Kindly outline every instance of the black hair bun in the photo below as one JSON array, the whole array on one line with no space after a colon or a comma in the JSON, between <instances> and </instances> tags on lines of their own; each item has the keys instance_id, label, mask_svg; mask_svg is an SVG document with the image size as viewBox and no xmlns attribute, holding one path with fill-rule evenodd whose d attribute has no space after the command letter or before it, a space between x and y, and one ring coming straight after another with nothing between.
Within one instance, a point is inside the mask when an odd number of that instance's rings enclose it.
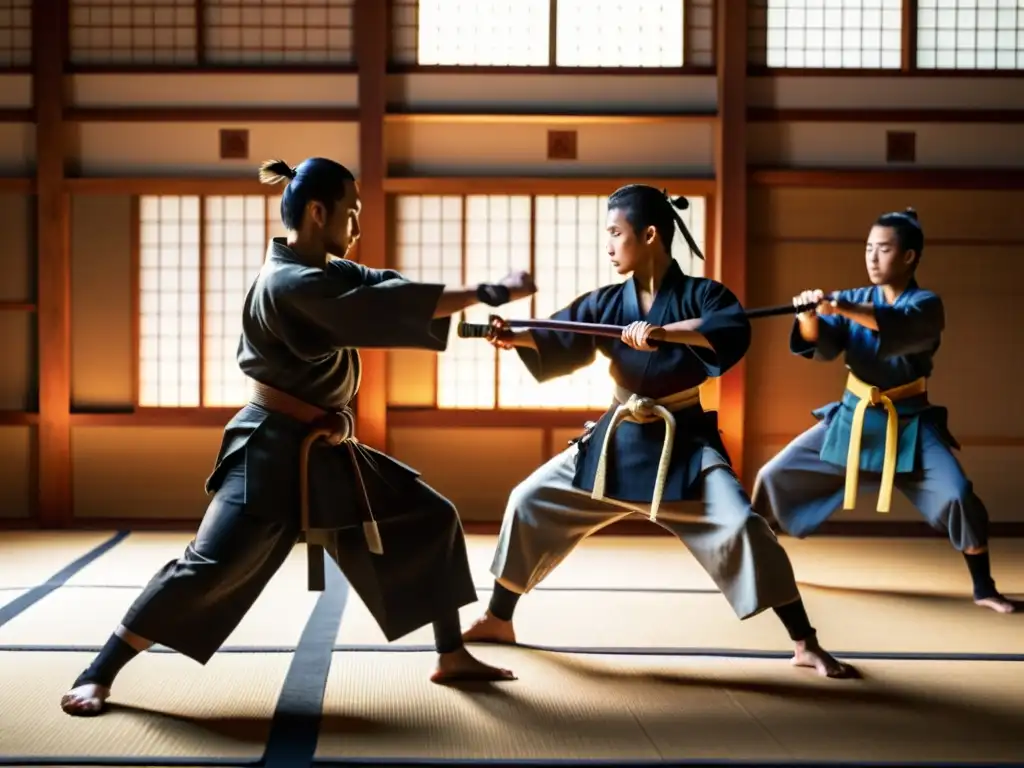
<instances>
[{"instance_id":1,"label":"black hair bun","mask_svg":"<svg viewBox=\"0 0 1024 768\"><path fill-rule=\"evenodd\" d=\"M676 209L681 210L687 210L689 207L689 202L687 198L681 196L674 198L670 198L670 202Z\"/></svg>"},{"instance_id":2,"label":"black hair bun","mask_svg":"<svg viewBox=\"0 0 1024 768\"><path fill-rule=\"evenodd\" d=\"M907 207L903 213L907 217L917 222L919 219L917 211L911 207Z\"/></svg>"}]
</instances>

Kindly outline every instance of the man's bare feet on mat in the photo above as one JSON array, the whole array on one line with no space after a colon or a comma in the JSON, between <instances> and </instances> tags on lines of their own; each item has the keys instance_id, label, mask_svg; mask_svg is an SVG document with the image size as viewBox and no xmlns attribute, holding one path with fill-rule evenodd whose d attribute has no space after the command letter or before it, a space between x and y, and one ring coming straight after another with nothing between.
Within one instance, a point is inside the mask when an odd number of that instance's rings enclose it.
<instances>
[{"instance_id":1,"label":"man's bare feet on mat","mask_svg":"<svg viewBox=\"0 0 1024 768\"><path fill-rule=\"evenodd\" d=\"M837 660L821 647L816 639L812 638L811 640L798 642L791 662L794 666L814 668L819 675L831 678L855 678L860 676L853 666Z\"/></svg>"},{"instance_id":2,"label":"man's bare feet on mat","mask_svg":"<svg viewBox=\"0 0 1024 768\"><path fill-rule=\"evenodd\" d=\"M1006 614L1017 612L1017 606L1011 601L1001 595L975 600L975 604L982 607L988 608L996 612Z\"/></svg>"},{"instance_id":3,"label":"man's bare feet on mat","mask_svg":"<svg viewBox=\"0 0 1024 768\"><path fill-rule=\"evenodd\" d=\"M111 693L108 687L88 683L76 687L67 692L61 699L62 710L69 715L78 716L93 716L101 713L105 707L105 703Z\"/></svg>"},{"instance_id":4,"label":"man's bare feet on mat","mask_svg":"<svg viewBox=\"0 0 1024 768\"><path fill-rule=\"evenodd\" d=\"M478 642L510 644L516 644L516 639L513 622L500 620L488 612L482 617L473 623L463 634L463 641L467 643Z\"/></svg>"},{"instance_id":5,"label":"man's bare feet on mat","mask_svg":"<svg viewBox=\"0 0 1024 768\"><path fill-rule=\"evenodd\" d=\"M433 683L450 683L466 681L503 681L516 679L513 672L486 664L472 656L467 649L461 648L456 651L439 655L437 668L430 678Z\"/></svg>"}]
</instances>

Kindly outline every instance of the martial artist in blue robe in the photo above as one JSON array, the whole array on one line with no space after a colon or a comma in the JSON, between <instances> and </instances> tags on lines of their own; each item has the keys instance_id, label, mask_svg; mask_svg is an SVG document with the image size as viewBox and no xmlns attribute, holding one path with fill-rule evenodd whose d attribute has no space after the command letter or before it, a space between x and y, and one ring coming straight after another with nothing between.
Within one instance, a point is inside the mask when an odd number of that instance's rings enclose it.
<instances>
[{"instance_id":1,"label":"martial artist in blue robe","mask_svg":"<svg viewBox=\"0 0 1024 768\"><path fill-rule=\"evenodd\" d=\"M849 676L854 670L834 659L821 648L806 615L790 561L767 522L752 510L719 436L716 413L701 408L698 386L734 367L747 351L752 331L739 300L721 282L687 276L670 254L676 225L696 248L672 204L686 205L651 187L630 184L609 197L607 222L609 255L620 274L633 274L630 279L589 292L555 314L553 319L627 326L621 339L541 330L494 335L497 346L513 347L536 380L543 382L592 364L598 351L610 359L616 401L587 435L541 467L513 490L507 505L492 566L496 586L488 612L463 635L467 641L515 642L511 616L518 597L532 590L588 535L630 515L643 514L679 537L718 586L740 619L774 608L797 645L795 661L829 676ZM648 339L676 342L651 348Z\"/></svg>"},{"instance_id":2,"label":"martial artist in blue robe","mask_svg":"<svg viewBox=\"0 0 1024 768\"><path fill-rule=\"evenodd\" d=\"M902 491L934 528L946 533L954 548L964 554L972 579L975 602L1001 612L1012 612L1015 606L997 591L988 563L988 512L951 450L960 446L947 428L947 409L929 402L926 383L931 374L945 324L942 298L920 286L914 276L924 248L924 234L914 211L881 215L871 230L865 253L871 285L826 296L820 291L806 291L793 300L797 304L819 302L817 311L797 316L791 335L791 351L810 360L831 361L842 355L850 372L842 399L812 411L819 422L798 437L759 471L753 494L753 507L762 515L775 518L784 532L802 538L812 533L841 507L854 509L863 471L880 489L877 509L888 513L893 486Z\"/></svg>"},{"instance_id":3,"label":"martial artist in blue robe","mask_svg":"<svg viewBox=\"0 0 1024 768\"><path fill-rule=\"evenodd\" d=\"M158 642L204 665L232 633L304 534L321 565L327 551L390 641L432 623L439 657L433 681L510 679L512 674L477 661L463 646L458 610L476 600L461 523L453 505L421 480L417 471L354 440L351 404L358 391L360 376L359 348L415 348L444 351L452 314L482 301L495 306L536 292L529 275L513 274L499 284L459 287L410 282L393 270L372 270L343 257L359 237L360 201L352 173L336 162L313 157L293 169L280 160L266 164L259 175L265 183L288 182L282 198L282 220L290 236L271 240L264 265L245 298L237 362L252 384L252 400L228 422L207 490L214 495L195 537L181 556L167 563L142 591L99 654L62 699L62 708L71 715L93 715L102 711L116 674L139 652Z\"/></svg>"}]
</instances>

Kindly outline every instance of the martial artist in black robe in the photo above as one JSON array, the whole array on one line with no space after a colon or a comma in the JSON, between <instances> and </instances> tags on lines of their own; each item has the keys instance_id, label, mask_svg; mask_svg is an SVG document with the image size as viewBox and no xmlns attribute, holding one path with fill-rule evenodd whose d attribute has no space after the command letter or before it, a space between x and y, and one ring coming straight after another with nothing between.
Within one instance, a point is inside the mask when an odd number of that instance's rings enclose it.
<instances>
[{"instance_id":1,"label":"martial artist in black robe","mask_svg":"<svg viewBox=\"0 0 1024 768\"><path fill-rule=\"evenodd\" d=\"M102 651L61 701L69 714L90 715L101 711L116 673L139 652L158 642L204 665L231 634L296 545L300 535L302 482L308 483L308 530L316 533L390 641L432 622L440 659L433 680L512 679L511 673L478 662L462 645L458 608L476 601L461 524L453 505L423 482L415 470L386 455L348 439L338 446L320 442L310 448L306 473L300 472L300 452L311 425L267 403L296 402L298 408L340 417L336 423L352 427L350 405L360 386L359 348L414 348L444 351L449 334L450 315L483 301L495 306L534 293L533 281L525 273L512 274L499 284L457 288L408 281L395 271L370 269L342 258L358 238L359 201L352 173L333 161L313 157L293 169L280 161L263 164L261 179L268 183L289 182L282 199L282 220L291 235L271 240L265 263L246 296L238 361L255 388L273 397L255 397L227 424L220 451L206 490L215 493L198 531L182 556L166 564L144 589Z\"/></svg>"}]
</instances>

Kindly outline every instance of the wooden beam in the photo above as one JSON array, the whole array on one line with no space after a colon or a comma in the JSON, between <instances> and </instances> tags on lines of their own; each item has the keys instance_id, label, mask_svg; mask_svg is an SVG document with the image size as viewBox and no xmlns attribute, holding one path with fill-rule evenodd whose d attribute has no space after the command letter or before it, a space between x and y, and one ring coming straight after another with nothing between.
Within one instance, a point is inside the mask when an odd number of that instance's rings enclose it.
<instances>
[{"instance_id":1,"label":"wooden beam","mask_svg":"<svg viewBox=\"0 0 1024 768\"><path fill-rule=\"evenodd\" d=\"M718 188L715 206L714 238L717 247L716 276L744 303L746 294L747 208L746 95L747 49L747 4L743 2L717 3L716 22L716 60L718 76L718 119L715 138L715 165ZM745 360L738 364L720 380L719 425L737 475L742 476L743 463L745 407Z\"/></svg>"},{"instance_id":2,"label":"wooden beam","mask_svg":"<svg viewBox=\"0 0 1024 768\"><path fill-rule=\"evenodd\" d=\"M766 107L750 107L747 114L748 122L768 123L781 122L846 123L930 123L953 124L1016 124L1024 122L1024 109L935 109L877 108L864 109L850 108L803 108L781 109Z\"/></svg>"},{"instance_id":3,"label":"wooden beam","mask_svg":"<svg viewBox=\"0 0 1024 768\"><path fill-rule=\"evenodd\" d=\"M0 108L0 123L31 123L35 122L35 116L34 109L28 108Z\"/></svg>"},{"instance_id":4,"label":"wooden beam","mask_svg":"<svg viewBox=\"0 0 1024 768\"><path fill-rule=\"evenodd\" d=\"M69 178L65 180L65 189L75 195L258 195L270 196L275 193L266 185L259 183L255 170L249 178L215 177L87 177Z\"/></svg>"},{"instance_id":5,"label":"wooden beam","mask_svg":"<svg viewBox=\"0 0 1024 768\"><path fill-rule=\"evenodd\" d=\"M583 112L560 112L519 110L515 111L503 110L457 110L403 111L393 108L385 115L386 123L451 124L503 124L605 125L672 124L709 124L715 121L716 115L712 112L658 112L604 113L591 111Z\"/></svg>"},{"instance_id":6,"label":"wooden beam","mask_svg":"<svg viewBox=\"0 0 1024 768\"><path fill-rule=\"evenodd\" d=\"M590 195L608 195L620 186L632 183L640 183L668 189L675 195L713 195L716 190L716 181L712 178L682 177L640 178L634 176L626 177L525 177L521 176L497 177L438 177L396 176L384 179L384 190L390 194L426 194L437 195L446 194Z\"/></svg>"},{"instance_id":7,"label":"wooden beam","mask_svg":"<svg viewBox=\"0 0 1024 768\"><path fill-rule=\"evenodd\" d=\"M145 107L70 107L65 110L64 119L69 122L199 122L222 123L250 123L273 122L277 123L342 122L356 122L359 118L359 109L354 107L212 107L149 106Z\"/></svg>"},{"instance_id":8,"label":"wooden beam","mask_svg":"<svg viewBox=\"0 0 1024 768\"><path fill-rule=\"evenodd\" d=\"M39 423L38 414L20 411L0 410L0 427L22 426L35 425Z\"/></svg>"},{"instance_id":9,"label":"wooden beam","mask_svg":"<svg viewBox=\"0 0 1024 768\"><path fill-rule=\"evenodd\" d=\"M658 67L597 67L547 66L507 66L501 65L487 66L437 65L402 64L397 63L388 65L388 75L425 75L478 76L496 77L505 76L560 76L565 77L598 76L603 78L614 77L710 77L716 74L715 68L710 66Z\"/></svg>"},{"instance_id":10,"label":"wooden beam","mask_svg":"<svg viewBox=\"0 0 1024 768\"><path fill-rule=\"evenodd\" d=\"M942 189L965 190L1015 190L1024 189L1024 169L993 168L885 169L815 169L749 168L749 183L753 186L783 188L860 189Z\"/></svg>"},{"instance_id":11,"label":"wooden beam","mask_svg":"<svg viewBox=\"0 0 1024 768\"><path fill-rule=\"evenodd\" d=\"M916 71L917 46L918 6L917 0L902 0L901 39L901 72L910 74Z\"/></svg>"},{"instance_id":12,"label":"wooden beam","mask_svg":"<svg viewBox=\"0 0 1024 768\"><path fill-rule=\"evenodd\" d=\"M259 76L292 74L301 76L320 75L356 75L356 67L351 64L314 64L298 63L294 64L240 65L205 64L198 66L191 64L117 64L69 63L66 69L67 75L138 75L142 76L163 75L180 75L217 77L225 75L250 75Z\"/></svg>"},{"instance_id":13,"label":"wooden beam","mask_svg":"<svg viewBox=\"0 0 1024 768\"><path fill-rule=\"evenodd\" d=\"M355 0L355 51L358 74L360 164L359 171L362 208L360 223L360 261L370 268L384 268L386 260L386 201L384 182L387 172L387 162L384 144L384 127L387 99L387 57L389 33L388 13L390 4L381 0ZM356 403L356 433L360 441L380 450L387 450L387 353L383 350L365 350L360 353L362 362L361 381ZM389 322L386 317L374 321Z\"/></svg>"},{"instance_id":14,"label":"wooden beam","mask_svg":"<svg viewBox=\"0 0 1024 768\"><path fill-rule=\"evenodd\" d=\"M0 194L23 194L28 195L33 194L35 187L35 178L17 177L0 177Z\"/></svg>"},{"instance_id":15,"label":"wooden beam","mask_svg":"<svg viewBox=\"0 0 1024 768\"><path fill-rule=\"evenodd\" d=\"M71 359L70 350L70 276L69 199L64 186L66 131L64 122L63 37L68 17L66 0L36 0L32 6L33 72L33 97L36 116L36 159L37 325L39 356L39 411L37 480L38 484L38 524L43 527L64 527L71 523L73 513L71 481L70 426Z\"/></svg>"}]
</instances>

